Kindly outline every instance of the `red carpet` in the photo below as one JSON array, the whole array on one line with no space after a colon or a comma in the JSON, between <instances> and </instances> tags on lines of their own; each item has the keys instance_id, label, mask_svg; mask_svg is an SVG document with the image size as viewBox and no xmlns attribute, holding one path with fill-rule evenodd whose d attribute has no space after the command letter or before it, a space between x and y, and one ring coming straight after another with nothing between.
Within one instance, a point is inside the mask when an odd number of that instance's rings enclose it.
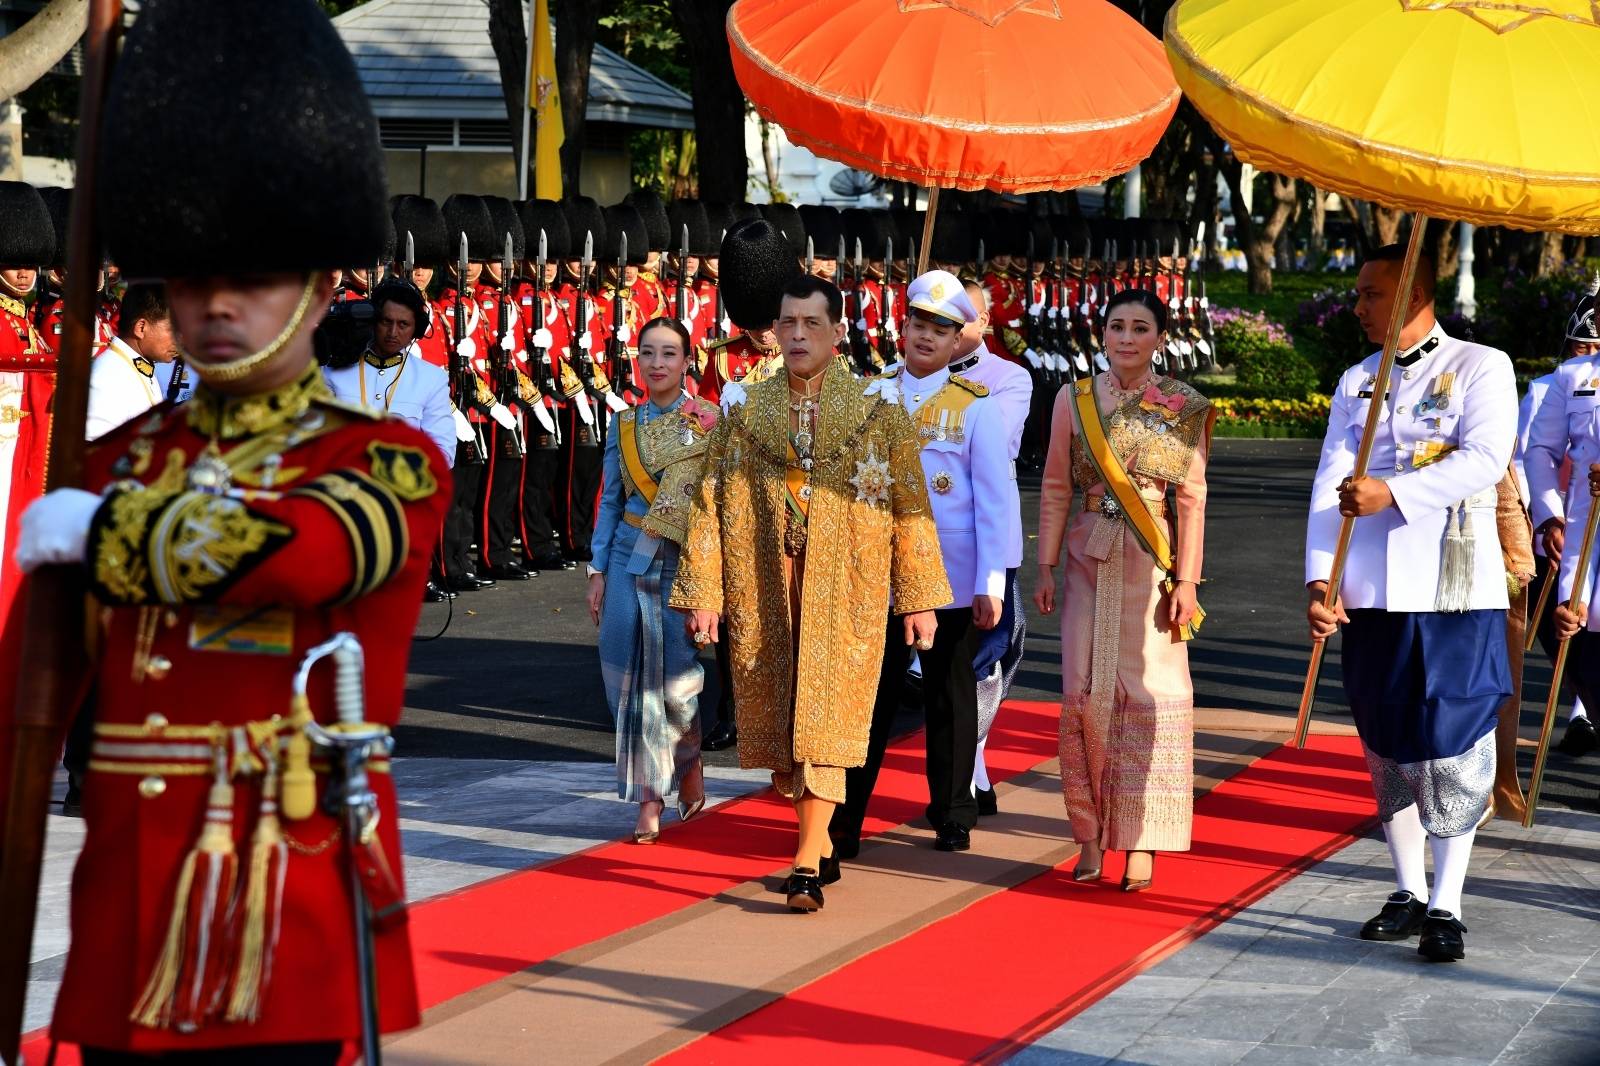
<instances>
[{"instance_id":1,"label":"red carpet","mask_svg":"<svg viewBox=\"0 0 1600 1066\"><path fill-rule=\"evenodd\" d=\"M846 1048L855 1060L882 1063L997 1059L1053 1028L1114 988L1353 839L1375 816L1369 780L1356 738L1313 737L1304 751L1280 747L1196 802L1193 851L1158 857L1155 888L1138 896L1121 893L1113 883L1080 886L1069 879L1071 862L888 945L659 1060L684 1064L831 1061ZM967 983L958 1013L951 1010L951 971L971 976L967 960L981 960L988 978ZM1110 862L1105 870L1108 882L1121 877L1121 862Z\"/></svg>"}]
</instances>

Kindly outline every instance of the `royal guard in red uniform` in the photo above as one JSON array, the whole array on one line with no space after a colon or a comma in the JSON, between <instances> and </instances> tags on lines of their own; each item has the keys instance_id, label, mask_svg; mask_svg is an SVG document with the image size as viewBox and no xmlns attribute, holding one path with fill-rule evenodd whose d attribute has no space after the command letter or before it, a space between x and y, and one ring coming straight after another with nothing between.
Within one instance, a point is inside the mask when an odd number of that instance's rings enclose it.
<instances>
[{"instance_id":1,"label":"royal guard in red uniform","mask_svg":"<svg viewBox=\"0 0 1600 1066\"><path fill-rule=\"evenodd\" d=\"M569 345L563 355L581 385L563 412L559 427L562 435L561 468L555 493L557 534L565 557L575 562L588 562L599 493L603 477L603 432L608 419L607 395L612 388L603 363L605 354L602 321L597 310L600 266L597 259L583 265L585 249L597 254L606 245L607 231L604 213L591 197L577 196L561 201L570 240L556 295Z\"/></svg>"},{"instance_id":2,"label":"royal guard in red uniform","mask_svg":"<svg viewBox=\"0 0 1600 1066\"><path fill-rule=\"evenodd\" d=\"M400 195L392 200L391 215L396 237L395 259L390 269L399 274L405 273L408 235L412 257L409 279L421 292L426 293L434 278L436 265L451 260L446 223L438 205L429 198L413 195ZM447 328L439 309L434 303L426 303L427 322L418 326L419 336L415 342L422 359L434 365L448 369L449 341Z\"/></svg>"},{"instance_id":3,"label":"royal guard in red uniform","mask_svg":"<svg viewBox=\"0 0 1600 1066\"><path fill-rule=\"evenodd\" d=\"M647 260L649 237L642 219L634 208L625 203L605 209L606 241L602 251L597 247L597 269L601 270L603 279L596 303L605 360L604 365L612 384L612 391L625 405L636 406L647 401L648 397L637 362L638 333L655 308L655 296L642 282L641 271ZM626 262L619 271L618 264L624 232L627 237ZM608 406L616 402L606 398Z\"/></svg>"},{"instance_id":4,"label":"royal guard in red uniform","mask_svg":"<svg viewBox=\"0 0 1600 1066\"><path fill-rule=\"evenodd\" d=\"M51 351L59 353L64 325L65 301L66 238L72 189L56 187L40 187L38 191L49 213L55 237L55 254L43 277L33 309L34 322L42 340ZM115 335L119 312L119 302L108 281L108 272L102 269L96 287L99 297L96 312L95 352L103 350Z\"/></svg>"},{"instance_id":5,"label":"royal guard in red uniform","mask_svg":"<svg viewBox=\"0 0 1600 1066\"><path fill-rule=\"evenodd\" d=\"M340 633L354 634L366 661L344 658L359 676L370 726L393 726L403 709L406 659L437 526L449 495L450 471L427 436L409 425L334 402L313 359L312 332L330 303L333 269L380 255L386 209L377 126L351 60L323 11L310 0L250 6L169 0L142 9L111 80L96 167L108 244L131 276L162 279L199 388L183 406L162 405L89 445L84 489L58 489L29 507L16 545L22 567L81 564L98 607L91 681L94 751L82 797L86 830L71 893L71 944L52 1025L52 1038L81 1046L85 1064L161 1061L171 1053L219 1061L330 1066L363 1030L356 934L347 884L353 860L375 923L377 1014L382 1031L402 1031L420 1020L404 908L398 811L385 757L367 763L374 803L357 834L318 806L328 784L328 758L309 723L335 720L333 669L319 666L298 702L296 674L308 651Z\"/></svg>"},{"instance_id":6,"label":"royal guard in red uniform","mask_svg":"<svg viewBox=\"0 0 1600 1066\"><path fill-rule=\"evenodd\" d=\"M703 277L702 268L707 256L715 257L716 249L710 236L708 217L704 206L697 201L681 200L668 205L668 218L671 240L664 288L666 308L662 313L671 317L680 317L691 338L691 371L686 387L696 395L707 342L713 338L716 306L714 278ZM678 312L678 294L680 278L684 280L683 307L682 316ZM687 256L681 256L684 233L688 235Z\"/></svg>"},{"instance_id":7,"label":"royal guard in red uniform","mask_svg":"<svg viewBox=\"0 0 1600 1066\"><path fill-rule=\"evenodd\" d=\"M647 243L646 254L639 267L636 279L631 286L641 325L657 317L672 315L666 272L667 252L676 250L676 231L672 229L666 208L655 192L648 189L637 189L630 193L624 202L635 209L643 225Z\"/></svg>"},{"instance_id":8,"label":"royal guard in red uniform","mask_svg":"<svg viewBox=\"0 0 1600 1066\"><path fill-rule=\"evenodd\" d=\"M48 210L36 189L23 182L0 182L0 505L6 508L0 523L0 610L9 606L20 580L12 556L18 521L26 506L42 492L47 463L56 364L54 350L42 337L24 300L37 289L40 269L53 260L55 239Z\"/></svg>"},{"instance_id":9,"label":"royal guard in red uniform","mask_svg":"<svg viewBox=\"0 0 1600 1066\"><path fill-rule=\"evenodd\" d=\"M525 396L525 447L521 501L524 566L537 571L574 569L576 564L564 557L556 527L555 497L561 465L561 410L583 387L563 360L571 340L560 308L556 284L561 261L569 255L570 237L562 207L556 201L536 200L518 204L527 250L520 275L512 287L512 297L519 311L521 374Z\"/></svg>"},{"instance_id":10,"label":"royal guard in red uniform","mask_svg":"<svg viewBox=\"0 0 1600 1066\"><path fill-rule=\"evenodd\" d=\"M479 563L470 553L476 530L477 502L486 470L494 396L479 365L487 366L485 354L493 340L490 326L485 320L478 294L486 251L479 251L494 244L492 221L480 197L457 193L446 199L440 210L446 222L446 283L432 303L438 320L444 325L453 402L467 423L454 464L454 495L446 518L442 549L445 585L454 592L472 591L493 585L493 579L479 571ZM466 235L469 257L464 281L457 277L460 238ZM465 373L457 374L458 360L464 360Z\"/></svg>"}]
</instances>

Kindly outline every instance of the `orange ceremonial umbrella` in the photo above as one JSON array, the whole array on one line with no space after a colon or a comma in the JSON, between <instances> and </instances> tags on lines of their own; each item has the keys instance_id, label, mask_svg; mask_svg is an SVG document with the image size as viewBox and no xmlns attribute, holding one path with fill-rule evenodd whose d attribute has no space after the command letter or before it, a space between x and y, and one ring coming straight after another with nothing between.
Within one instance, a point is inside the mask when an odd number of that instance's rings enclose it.
<instances>
[{"instance_id":1,"label":"orange ceremonial umbrella","mask_svg":"<svg viewBox=\"0 0 1600 1066\"><path fill-rule=\"evenodd\" d=\"M733 63L738 82L760 115L782 127L792 141L826 157L875 174L928 187L1020 193L1076 188L1127 172L1148 155L1174 114L1181 97L1161 43L1128 15L1103 0L840 0L823 6L784 0L736 0L726 19ZM929 224L936 206L936 195L930 195Z\"/></svg>"}]
</instances>

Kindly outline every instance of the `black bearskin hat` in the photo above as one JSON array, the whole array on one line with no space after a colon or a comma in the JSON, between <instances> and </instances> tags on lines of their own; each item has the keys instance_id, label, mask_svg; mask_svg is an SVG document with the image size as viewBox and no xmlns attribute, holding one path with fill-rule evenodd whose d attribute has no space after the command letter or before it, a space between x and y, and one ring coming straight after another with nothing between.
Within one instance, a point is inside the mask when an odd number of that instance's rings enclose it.
<instances>
[{"instance_id":1,"label":"black bearskin hat","mask_svg":"<svg viewBox=\"0 0 1600 1066\"><path fill-rule=\"evenodd\" d=\"M472 194L453 194L445 200L442 210L446 225L449 252L446 261L452 264L458 260L460 237L465 234L468 246L468 257L471 261L486 262L499 257L503 243L503 235L496 241L494 221L483 198Z\"/></svg>"},{"instance_id":2,"label":"black bearskin hat","mask_svg":"<svg viewBox=\"0 0 1600 1066\"><path fill-rule=\"evenodd\" d=\"M707 254L711 256L718 255L723 237L739 220L730 204L719 201L703 201L702 205L706 212L709 242Z\"/></svg>"},{"instance_id":3,"label":"black bearskin hat","mask_svg":"<svg viewBox=\"0 0 1600 1066\"><path fill-rule=\"evenodd\" d=\"M784 237L797 260L803 260L806 253L807 238L810 234L802 215L794 204L785 203L767 203L759 205L760 216L764 218L776 228ZM827 255L835 255L836 249L830 248ZM819 246L817 250L818 255L824 254Z\"/></svg>"},{"instance_id":4,"label":"black bearskin hat","mask_svg":"<svg viewBox=\"0 0 1600 1066\"><path fill-rule=\"evenodd\" d=\"M55 237L50 213L38 190L24 182L0 181L0 267L44 267L52 263L55 253Z\"/></svg>"},{"instance_id":5,"label":"black bearskin hat","mask_svg":"<svg viewBox=\"0 0 1600 1066\"><path fill-rule=\"evenodd\" d=\"M605 266L614 266L619 255L622 234L627 233L627 264L641 267L647 260L649 249L649 236L644 223L637 210L626 204L617 204L605 209L606 241L596 249Z\"/></svg>"},{"instance_id":6,"label":"black bearskin hat","mask_svg":"<svg viewBox=\"0 0 1600 1066\"><path fill-rule=\"evenodd\" d=\"M545 236L547 258L551 260L563 260L575 254L566 217L559 202L550 200L530 200L520 203L518 207L527 244L527 258L536 259L540 232Z\"/></svg>"},{"instance_id":7,"label":"black bearskin hat","mask_svg":"<svg viewBox=\"0 0 1600 1066\"><path fill-rule=\"evenodd\" d=\"M805 227L805 234L810 240L813 256L817 259L833 259L837 257L840 240L844 235L844 227L839 209L831 206L806 204L800 206L798 210ZM804 255L804 241L802 241L801 255Z\"/></svg>"},{"instance_id":8,"label":"black bearskin hat","mask_svg":"<svg viewBox=\"0 0 1600 1066\"><path fill-rule=\"evenodd\" d=\"M607 243L607 229L605 217L597 202L592 197L582 196L567 197L562 202L568 225L570 244L569 259L582 258L586 237L593 235L593 251L597 256L602 255Z\"/></svg>"},{"instance_id":9,"label":"black bearskin hat","mask_svg":"<svg viewBox=\"0 0 1600 1066\"><path fill-rule=\"evenodd\" d=\"M637 211L646 229L648 241L648 250L660 252L675 248L676 235L670 226L667 211L660 198L652 189L635 189L622 201Z\"/></svg>"},{"instance_id":10,"label":"black bearskin hat","mask_svg":"<svg viewBox=\"0 0 1600 1066\"><path fill-rule=\"evenodd\" d=\"M49 214L54 236L54 253L47 265L53 269L62 269L66 268L67 250L67 240L72 189L57 187L39 187L38 192Z\"/></svg>"},{"instance_id":11,"label":"black bearskin hat","mask_svg":"<svg viewBox=\"0 0 1600 1066\"><path fill-rule=\"evenodd\" d=\"M976 258L976 238L972 214L958 211L939 211L935 217L929 257L932 262L947 263L966 263ZM994 255L996 249L986 244L986 254Z\"/></svg>"},{"instance_id":12,"label":"black bearskin hat","mask_svg":"<svg viewBox=\"0 0 1600 1066\"><path fill-rule=\"evenodd\" d=\"M129 33L109 85L99 156L99 205L112 257L130 278L331 269L375 261L382 255L387 210L386 169L373 114L353 61L323 10L312 0L281 0L268 4L223 4L210 0L164 0L145 4Z\"/></svg>"},{"instance_id":13,"label":"black bearskin hat","mask_svg":"<svg viewBox=\"0 0 1600 1066\"><path fill-rule=\"evenodd\" d=\"M673 253L679 251L684 229L688 231L688 248L690 256L716 255L718 242L711 237L707 209L697 200L678 200L668 205L667 211L671 236L669 247Z\"/></svg>"},{"instance_id":14,"label":"black bearskin hat","mask_svg":"<svg viewBox=\"0 0 1600 1066\"><path fill-rule=\"evenodd\" d=\"M760 207L750 202L743 201L730 205L736 222L765 217Z\"/></svg>"},{"instance_id":15,"label":"black bearskin hat","mask_svg":"<svg viewBox=\"0 0 1600 1066\"><path fill-rule=\"evenodd\" d=\"M482 198L490 214L494 236L492 259L499 263L504 255L506 233L511 235L513 264L525 258L526 248L525 234L519 213L510 200L499 196L487 195Z\"/></svg>"},{"instance_id":16,"label":"black bearskin hat","mask_svg":"<svg viewBox=\"0 0 1600 1066\"><path fill-rule=\"evenodd\" d=\"M742 329L751 330L769 327L778 317L783 287L802 273L788 240L765 218L740 222L727 232L720 249L720 284L723 306L730 319Z\"/></svg>"},{"instance_id":17,"label":"black bearskin hat","mask_svg":"<svg viewBox=\"0 0 1600 1066\"><path fill-rule=\"evenodd\" d=\"M452 253L445 219L437 203L431 199L416 195L407 194L396 197L392 202L391 215L396 235L396 260L403 259L405 252L405 235L411 233L415 264L421 266L436 266L451 259Z\"/></svg>"}]
</instances>

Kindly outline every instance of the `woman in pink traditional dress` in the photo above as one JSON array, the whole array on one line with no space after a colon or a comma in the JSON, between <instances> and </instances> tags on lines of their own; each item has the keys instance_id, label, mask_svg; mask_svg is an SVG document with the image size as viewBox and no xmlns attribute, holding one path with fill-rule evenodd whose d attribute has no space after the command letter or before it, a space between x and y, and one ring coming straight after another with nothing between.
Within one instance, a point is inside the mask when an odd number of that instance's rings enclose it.
<instances>
[{"instance_id":1,"label":"woman in pink traditional dress","mask_svg":"<svg viewBox=\"0 0 1600 1066\"><path fill-rule=\"evenodd\" d=\"M1040 503L1038 580L1033 602L1047 615L1061 605L1063 680L1060 756L1063 791L1073 837L1081 845L1075 880L1098 880L1105 850L1128 852L1122 887L1129 892L1150 887L1156 851L1186 851L1190 843L1193 777L1193 695L1183 631L1197 621L1206 492L1205 469L1214 414L1206 399L1180 381L1153 373L1153 355L1165 346L1166 308L1151 292L1132 288L1110 299L1104 335L1109 370L1091 379L1104 439L1171 546L1172 573L1164 572L1135 535L1103 476L1084 442L1070 385L1057 395ZM1166 506L1169 488L1175 501L1176 522ZM1063 588L1058 583L1057 564L1065 571Z\"/></svg>"}]
</instances>

